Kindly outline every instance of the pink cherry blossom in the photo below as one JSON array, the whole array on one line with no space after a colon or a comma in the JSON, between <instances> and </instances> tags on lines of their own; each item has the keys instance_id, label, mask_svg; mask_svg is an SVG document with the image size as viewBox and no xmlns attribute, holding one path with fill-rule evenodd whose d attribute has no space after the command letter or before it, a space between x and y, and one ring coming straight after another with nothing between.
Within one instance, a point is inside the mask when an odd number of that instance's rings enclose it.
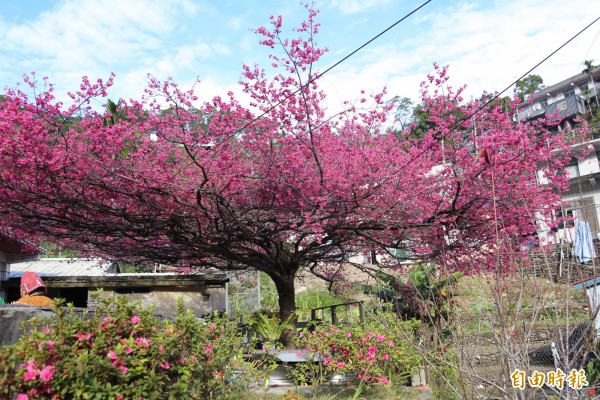
<instances>
[{"instance_id":1,"label":"pink cherry blossom","mask_svg":"<svg viewBox=\"0 0 600 400\"><path fill-rule=\"evenodd\" d=\"M518 240L536 231L529 216L550 219L569 183L564 171L576 149L569 146L587 135L586 127L557 135L541 122L515 122L512 102L507 109L463 100L464 86L450 84L448 67L435 64L421 85L420 105L428 120L393 132L389 127L393 114L384 100L387 91L355 93L338 114L330 114L327 94L319 86L319 62L328 50L317 46L318 11L306 4L307 16L290 38L283 38L283 18L276 16L255 31L261 43L273 51L265 65L243 65L239 84L248 107L230 91L198 105L196 93L182 89L171 79L161 82L150 76L144 99L125 99L119 104L120 119L89 104L103 104L115 78L91 80L86 76L67 102L57 100L50 82L27 74L24 85L4 90L0 107L0 225L25 236L40 237L103 255L166 263L179 260L183 266L216 265L238 269L260 267L277 286L283 320L296 310L294 278L301 267L311 265L311 271L320 277L353 253L372 250L384 256L387 248L407 246L418 258L443 264L447 270L475 273L509 269L512 265ZM494 252L498 230L502 230L506 250ZM538 184L536 172L542 169L549 185ZM390 257L383 266L396 267L399 261ZM108 318L98 328L107 329L111 322ZM286 249L285 257L273 249Z\"/></svg>"}]
</instances>

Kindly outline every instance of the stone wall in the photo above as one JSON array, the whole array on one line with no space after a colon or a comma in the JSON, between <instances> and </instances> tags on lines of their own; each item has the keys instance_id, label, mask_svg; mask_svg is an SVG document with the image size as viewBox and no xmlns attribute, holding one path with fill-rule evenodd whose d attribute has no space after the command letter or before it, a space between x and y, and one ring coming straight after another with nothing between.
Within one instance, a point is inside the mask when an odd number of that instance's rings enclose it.
<instances>
[{"instance_id":1,"label":"stone wall","mask_svg":"<svg viewBox=\"0 0 600 400\"><path fill-rule=\"evenodd\" d=\"M40 307L34 307L26 305L17 305L7 304L5 305L0 305L0 346L10 345L16 342L19 338L19 337L27 332L27 326L24 331L21 325L25 322L35 317L39 317L43 319L50 318L55 318L56 315L52 308Z\"/></svg>"},{"instance_id":2,"label":"stone wall","mask_svg":"<svg viewBox=\"0 0 600 400\"><path fill-rule=\"evenodd\" d=\"M550 345L553 341L560 350L569 349L573 353L577 353L573 358L579 357L579 353L589 340L589 325L584 324L569 327L556 325L550 326L537 326L524 332L517 329L512 336L501 343L502 338L497 337L490 333L468 335L458 338L457 344L462 350L462 354L470 360L475 365L489 366L498 364L501 360L500 347L510 347L509 342L514 344L514 349L520 349L527 352L531 365L553 365L553 358Z\"/></svg>"},{"instance_id":3,"label":"stone wall","mask_svg":"<svg viewBox=\"0 0 600 400\"><path fill-rule=\"evenodd\" d=\"M572 252L572 246L569 244L562 244L562 257L561 254L561 247L558 245L546 251L531 251L530 256L533 265L532 274L537 277L549 279L553 282L558 283L575 283L584 281L600 275L600 259L595 259L594 262L584 265L578 263L576 258ZM595 250L597 255L600 255L600 241L594 241Z\"/></svg>"}]
</instances>

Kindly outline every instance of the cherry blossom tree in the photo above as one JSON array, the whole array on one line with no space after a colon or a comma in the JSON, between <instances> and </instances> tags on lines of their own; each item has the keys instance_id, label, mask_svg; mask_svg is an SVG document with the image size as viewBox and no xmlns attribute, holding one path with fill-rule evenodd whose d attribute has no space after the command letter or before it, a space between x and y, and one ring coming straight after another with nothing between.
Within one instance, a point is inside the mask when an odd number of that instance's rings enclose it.
<instances>
[{"instance_id":1,"label":"cherry blossom tree","mask_svg":"<svg viewBox=\"0 0 600 400\"><path fill-rule=\"evenodd\" d=\"M296 39L284 39L282 17L272 17L269 26L256 29L262 44L275 50L268 69L245 65L240 83L253 102L246 108L230 93L199 106L193 91L184 91L172 80L161 82L151 77L144 99L110 102L110 110L96 111L90 104L106 97L113 80L93 82L85 78L66 104L55 99L52 85L34 75L25 76L26 90L7 90L0 106L0 224L19 234L51 240L88 253L133 262L159 262L193 268L216 268L224 270L257 269L272 278L278 291L281 318L285 319L295 311L294 278L302 268L329 280L328 266L364 249L406 249L420 259L436 260L455 269L492 269L498 237L517 243L520 236L533 232L532 214L547 215L560 200L556 190L565 189L566 177L560 173L566 164L555 150L567 148L563 138L540 127L515 122L499 107L482 109L477 115L477 127L460 122L476 111L480 103L463 103L461 89L449 86L447 68L437 67L422 85L422 106L427 112L429 129L423 135L393 134L386 128L385 92L369 96L362 93L357 104L346 103L344 112L331 116L324 106L325 94L318 89L316 63L326 50L316 44L316 11L307 6L308 17L295 31ZM536 184L536 172L543 164L548 185ZM476 267L464 261L473 255L479 256Z\"/></svg>"}]
</instances>

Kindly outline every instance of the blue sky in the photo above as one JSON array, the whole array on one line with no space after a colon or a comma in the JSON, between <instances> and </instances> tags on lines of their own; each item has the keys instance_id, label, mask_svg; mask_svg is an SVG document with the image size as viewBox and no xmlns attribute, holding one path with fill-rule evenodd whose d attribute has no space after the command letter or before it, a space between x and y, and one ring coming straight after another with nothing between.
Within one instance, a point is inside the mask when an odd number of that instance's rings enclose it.
<instances>
[{"instance_id":1,"label":"blue sky","mask_svg":"<svg viewBox=\"0 0 600 400\"><path fill-rule=\"evenodd\" d=\"M111 72L117 73L116 83L109 98L140 98L149 73L161 79L171 77L184 87L190 86L197 76L201 81L197 91L203 101L237 88L242 64L268 64L267 52L258 45L258 38L250 30L268 23L269 15L283 15L285 26L290 27L306 14L298 1L251 0L0 0L0 87L15 87L24 73L35 71L40 76L48 76L55 85L60 98L67 91L76 89L82 76L107 78ZM600 2L587 0L489 0L467 1L434 0L417 13L323 77L320 86L329 94L328 109L333 111L342 101L355 99L362 88L371 93L387 85L389 96L398 95L417 99L419 84L432 69L432 63L448 64L454 86L467 85L467 96L503 89L566 40L600 15ZM330 50L318 67L321 72L425 1L407 0L333 0L316 2L322 29L316 41ZM582 61L592 59L600 64L600 21L572 43L536 70L548 85L582 71Z\"/></svg>"}]
</instances>

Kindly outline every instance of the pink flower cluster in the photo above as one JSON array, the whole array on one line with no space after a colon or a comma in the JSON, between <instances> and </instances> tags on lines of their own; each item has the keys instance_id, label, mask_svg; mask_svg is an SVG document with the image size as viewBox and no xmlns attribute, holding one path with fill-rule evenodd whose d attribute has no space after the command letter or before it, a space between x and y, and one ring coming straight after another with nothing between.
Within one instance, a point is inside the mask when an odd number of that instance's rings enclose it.
<instances>
[{"instance_id":1,"label":"pink flower cluster","mask_svg":"<svg viewBox=\"0 0 600 400\"><path fill-rule=\"evenodd\" d=\"M74 335L75 336L77 340L82 342L90 339L92 335L91 333L83 333L79 332Z\"/></svg>"},{"instance_id":2,"label":"pink flower cluster","mask_svg":"<svg viewBox=\"0 0 600 400\"><path fill-rule=\"evenodd\" d=\"M111 318L109 317L105 317L99 327L99 329L104 329L108 328L110 321L111 323Z\"/></svg>"},{"instance_id":3,"label":"pink flower cluster","mask_svg":"<svg viewBox=\"0 0 600 400\"><path fill-rule=\"evenodd\" d=\"M143 337L139 337L134 340L134 344L140 347L144 347L149 348L150 346L150 342L147 338Z\"/></svg>"},{"instance_id":4,"label":"pink flower cluster","mask_svg":"<svg viewBox=\"0 0 600 400\"><path fill-rule=\"evenodd\" d=\"M309 333L303 333L298 336L299 345L303 348L302 353L314 354L318 353L322 360L321 364L330 371L336 370L345 373L355 374L362 380L372 383L390 385L391 381L387 375L390 370L390 362L394 360L390 355L398 352L395 342L391 340L384 334L371 331L361 332L360 330L354 331L341 331L335 327L325 330L316 330Z\"/></svg>"},{"instance_id":5,"label":"pink flower cluster","mask_svg":"<svg viewBox=\"0 0 600 400\"><path fill-rule=\"evenodd\" d=\"M46 365L41 369L37 369L35 364L35 360L30 359L25 363L20 365L21 368L26 370L26 371L23 377L23 381L30 381L34 380L38 378L43 382L48 382L52 381L53 377L56 372L56 367L53 365Z\"/></svg>"},{"instance_id":6,"label":"pink flower cluster","mask_svg":"<svg viewBox=\"0 0 600 400\"><path fill-rule=\"evenodd\" d=\"M55 350L55 342L51 340L43 340L45 341L41 341L38 345L38 350L41 351L46 347L51 354L54 354Z\"/></svg>"},{"instance_id":7,"label":"pink flower cluster","mask_svg":"<svg viewBox=\"0 0 600 400\"><path fill-rule=\"evenodd\" d=\"M125 364L122 358L120 360L115 352L109 352L108 354L107 352L107 356L111 361L112 359L111 365L114 367L118 367L122 375L126 375L128 372L128 368L123 364Z\"/></svg>"}]
</instances>

